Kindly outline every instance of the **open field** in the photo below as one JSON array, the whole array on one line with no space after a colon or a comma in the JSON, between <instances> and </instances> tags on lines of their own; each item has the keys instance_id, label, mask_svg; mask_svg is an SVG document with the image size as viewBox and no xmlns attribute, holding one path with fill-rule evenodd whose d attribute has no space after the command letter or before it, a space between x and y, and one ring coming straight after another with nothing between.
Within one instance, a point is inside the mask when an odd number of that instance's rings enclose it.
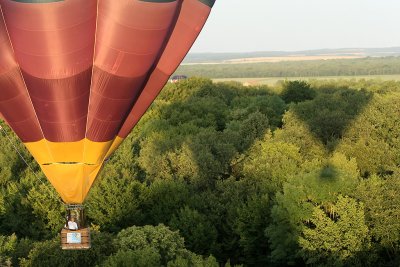
<instances>
[{"instance_id":1,"label":"open field","mask_svg":"<svg viewBox=\"0 0 400 267\"><path fill-rule=\"evenodd\" d=\"M259 59L268 59L276 60L280 58L292 60L297 57L301 57L296 60L308 60L314 57L321 59L328 59L344 57L377 57L400 56L400 47L391 47L389 48L354 48L332 49L324 49L301 51L264 51L239 53L189 53L184 60L184 64L215 63L219 64L234 61L242 60L255 62L256 61L260 62ZM268 60L263 62L272 62Z\"/></svg>"},{"instance_id":2,"label":"open field","mask_svg":"<svg viewBox=\"0 0 400 267\"><path fill-rule=\"evenodd\" d=\"M367 80L374 79L378 79L386 81L387 80L391 80L400 81L400 75L365 75L363 76L332 76L310 77L276 77L254 78L229 78L213 79L214 82L220 82L235 81L240 82L246 85L275 85L277 82L287 80L303 80L307 81L314 80L338 80L342 79L353 80L359 80L363 79Z\"/></svg>"},{"instance_id":3,"label":"open field","mask_svg":"<svg viewBox=\"0 0 400 267\"><path fill-rule=\"evenodd\" d=\"M285 77L326 77L349 76L355 77L360 76L375 76L400 75L400 57L391 57L379 58L371 57L369 58L364 58L319 60L313 60L291 61L246 63L212 64L180 65L174 75L185 75L189 77L198 76L214 79L223 79L228 78L232 79L241 78L245 78L264 79L264 77L283 77L279 79L285 79Z\"/></svg>"},{"instance_id":4,"label":"open field","mask_svg":"<svg viewBox=\"0 0 400 267\"><path fill-rule=\"evenodd\" d=\"M365 58L365 56L359 55L317 55L313 56L305 55L291 55L289 56L263 57L256 57L240 58L218 61L214 62L198 63L182 63L182 65L204 65L227 64L238 64L259 63L271 63L282 62L305 61L325 60L344 59L356 59Z\"/></svg>"},{"instance_id":5,"label":"open field","mask_svg":"<svg viewBox=\"0 0 400 267\"><path fill-rule=\"evenodd\" d=\"M247 58L242 58L227 60L220 63L221 64L233 64L254 63L259 63L268 62L272 63L276 62L293 61L302 61L323 60L344 59L351 59L364 58L364 56L336 55L319 55L315 56L301 55L291 55L293 56L275 57L269 57Z\"/></svg>"}]
</instances>

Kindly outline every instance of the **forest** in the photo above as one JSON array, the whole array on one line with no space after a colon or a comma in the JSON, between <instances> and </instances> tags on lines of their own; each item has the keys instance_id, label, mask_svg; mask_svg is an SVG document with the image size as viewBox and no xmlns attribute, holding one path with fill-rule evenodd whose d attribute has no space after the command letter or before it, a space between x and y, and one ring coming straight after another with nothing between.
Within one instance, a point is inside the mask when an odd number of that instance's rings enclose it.
<instances>
[{"instance_id":1,"label":"forest","mask_svg":"<svg viewBox=\"0 0 400 267\"><path fill-rule=\"evenodd\" d=\"M107 161L85 204L92 232L92 249L85 251L61 251L59 233L64 223L65 207L29 154L5 124L0 125L5 129L0 141L0 266L166 266L170 267L199 266L400 266L400 82L372 80L305 81L286 81L273 87L261 86L245 87L238 83L215 83L202 77L190 79L167 85L137 126L117 152ZM19 151L27 164L18 156Z\"/></svg>"},{"instance_id":2,"label":"forest","mask_svg":"<svg viewBox=\"0 0 400 267\"><path fill-rule=\"evenodd\" d=\"M348 76L371 75L389 75L400 74L400 57L365 57L367 58L353 59L315 60L303 61L291 61L256 63L226 64L205 64L181 65L175 73L188 75L189 77L198 76L213 78L253 78L276 77L309 77L332 76Z\"/></svg>"}]
</instances>

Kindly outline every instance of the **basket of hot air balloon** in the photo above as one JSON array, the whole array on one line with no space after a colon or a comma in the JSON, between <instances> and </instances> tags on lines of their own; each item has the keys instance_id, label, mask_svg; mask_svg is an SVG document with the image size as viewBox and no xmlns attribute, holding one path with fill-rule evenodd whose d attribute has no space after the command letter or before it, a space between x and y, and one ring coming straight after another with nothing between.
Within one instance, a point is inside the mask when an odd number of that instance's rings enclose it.
<instances>
[{"instance_id":1,"label":"basket of hot air balloon","mask_svg":"<svg viewBox=\"0 0 400 267\"><path fill-rule=\"evenodd\" d=\"M215 0L0 0L2 16L0 22L0 114L26 146L64 202L69 205L79 205L83 203L104 162L117 148L137 123L185 56L200 32L210 12ZM73 229L63 229L62 248L90 248L90 230L82 232L80 237L87 236L89 243L80 247L77 231ZM79 229L87 229L82 224Z\"/></svg>"}]
</instances>

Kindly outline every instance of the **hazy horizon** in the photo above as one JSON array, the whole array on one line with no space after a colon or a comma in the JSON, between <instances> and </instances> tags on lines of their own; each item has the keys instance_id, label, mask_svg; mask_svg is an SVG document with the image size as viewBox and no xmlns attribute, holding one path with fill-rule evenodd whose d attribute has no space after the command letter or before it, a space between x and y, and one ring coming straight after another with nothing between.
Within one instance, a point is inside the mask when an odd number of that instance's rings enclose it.
<instances>
[{"instance_id":1,"label":"hazy horizon","mask_svg":"<svg viewBox=\"0 0 400 267\"><path fill-rule=\"evenodd\" d=\"M245 51L213 51L209 52L205 51L190 51L189 54L225 54L223 53L230 54L235 54L250 53L281 52L289 52L287 53L298 52L314 51L325 50L356 50L361 49L359 50L366 49L389 49L391 48L400 49L400 45L396 46L378 47L344 47L328 48L322 47L324 48L305 49L297 50L265 50Z\"/></svg>"},{"instance_id":2,"label":"hazy horizon","mask_svg":"<svg viewBox=\"0 0 400 267\"><path fill-rule=\"evenodd\" d=\"M267 0L253 0L249 1L235 0L217 0L208 21L198 39L192 48L190 53L223 53L273 51L296 51L349 48L371 48L394 47L400 46L400 34L398 33L400 1L394 0L385 0L384 2L373 0L281 0L277 1Z\"/></svg>"}]
</instances>

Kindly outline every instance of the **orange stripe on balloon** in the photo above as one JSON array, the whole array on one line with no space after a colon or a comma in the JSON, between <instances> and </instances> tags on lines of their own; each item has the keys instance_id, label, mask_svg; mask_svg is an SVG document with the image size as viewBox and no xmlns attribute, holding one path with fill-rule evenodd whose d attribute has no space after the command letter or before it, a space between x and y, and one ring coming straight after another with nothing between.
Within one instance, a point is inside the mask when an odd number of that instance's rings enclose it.
<instances>
[{"instance_id":1,"label":"orange stripe on balloon","mask_svg":"<svg viewBox=\"0 0 400 267\"><path fill-rule=\"evenodd\" d=\"M149 72L157 58L171 27L178 5L178 1L172 1L165 3L119 0L99 0L94 68L89 108L86 138L95 141L108 141L114 139L133 104L135 97L141 90Z\"/></svg>"},{"instance_id":2,"label":"orange stripe on balloon","mask_svg":"<svg viewBox=\"0 0 400 267\"><path fill-rule=\"evenodd\" d=\"M95 29L97 6L97 1L92 0L84 1L64 1L38 4L9 1L2 1L5 19L13 46L16 58L20 66L29 92L32 96L32 101L45 137L52 141L75 141L82 140L85 136L87 109L86 109L89 97L89 90L93 57Z\"/></svg>"},{"instance_id":3,"label":"orange stripe on balloon","mask_svg":"<svg viewBox=\"0 0 400 267\"><path fill-rule=\"evenodd\" d=\"M42 139L43 137L37 118L27 91L19 70L18 64L15 61L13 52L2 14L0 17L0 97L0 112L10 126L22 141L36 141Z\"/></svg>"}]
</instances>

